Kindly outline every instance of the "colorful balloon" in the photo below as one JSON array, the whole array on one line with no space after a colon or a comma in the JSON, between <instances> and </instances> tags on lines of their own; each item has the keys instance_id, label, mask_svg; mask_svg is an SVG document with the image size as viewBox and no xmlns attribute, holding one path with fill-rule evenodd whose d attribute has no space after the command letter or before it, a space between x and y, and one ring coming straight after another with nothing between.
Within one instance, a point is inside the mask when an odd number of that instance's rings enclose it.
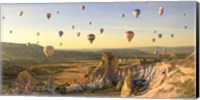
<instances>
[{"instance_id":1,"label":"colorful balloon","mask_svg":"<svg viewBox=\"0 0 200 100\"><path fill-rule=\"evenodd\" d=\"M100 30L101 35L104 31L104 29L102 27Z\"/></svg>"},{"instance_id":2,"label":"colorful balloon","mask_svg":"<svg viewBox=\"0 0 200 100\"><path fill-rule=\"evenodd\" d=\"M184 28L187 29L187 25L185 25Z\"/></svg>"},{"instance_id":3,"label":"colorful balloon","mask_svg":"<svg viewBox=\"0 0 200 100\"><path fill-rule=\"evenodd\" d=\"M62 46L62 42L61 41L59 45Z\"/></svg>"},{"instance_id":4,"label":"colorful balloon","mask_svg":"<svg viewBox=\"0 0 200 100\"><path fill-rule=\"evenodd\" d=\"M5 19L5 16L3 16L2 19Z\"/></svg>"},{"instance_id":5,"label":"colorful balloon","mask_svg":"<svg viewBox=\"0 0 200 100\"><path fill-rule=\"evenodd\" d=\"M81 10L85 10L85 6L83 4L81 7Z\"/></svg>"},{"instance_id":6,"label":"colorful balloon","mask_svg":"<svg viewBox=\"0 0 200 100\"><path fill-rule=\"evenodd\" d=\"M162 38L162 34L160 34L162 33L158 34L158 38Z\"/></svg>"},{"instance_id":7,"label":"colorful balloon","mask_svg":"<svg viewBox=\"0 0 200 100\"><path fill-rule=\"evenodd\" d=\"M18 12L19 16L22 16L24 12L22 10Z\"/></svg>"},{"instance_id":8,"label":"colorful balloon","mask_svg":"<svg viewBox=\"0 0 200 100\"><path fill-rule=\"evenodd\" d=\"M82 34L79 32L76 33L77 37L78 37Z\"/></svg>"},{"instance_id":9,"label":"colorful balloon","mask_svg":"<svg viewBox=\"0 0 200 100\"><path fill-rule=\"evenodd\" d=\"M12 34L12 32L14 31L10 30L10 34Z\"/></svg>"},{"instance_id":10,"label":"colorful balloon","mask_svg":"<svg viewBox=\"0 0 200 100\"><path fill-rule=\"evenodd\" d=\"M52 13L47 13L46 15L47 19L50 19L52 15L50 14Z\"/></svg>"},{"instance_id":11,"label":"colorful balloon","mask_svg":"<svg viewBox=\"0 0 200 100\"><path fill-rule=\"evenodd\" d=\"M89 34L87 37L91 44L92 44L95 39L95 35L93 34Z\"/></svg>"},{"instance_id":12,"label":"colorful balloon","mask_svg":"<svg viewBox=\"0 0 200 100\"><path fill-rule=\"evenodd\" d=\"M174 36L174 34L171 34L172 39Z\"/></svg>"},{"instance_id":13,"label":"colorful balloon","mask_svg":"<svg viewBox=\"0 0 200 100\"><path fill-rule=\"evenodd\" d=\"M154 37L152 40L153 44L156 40Z\"/></svg>"},{"instance_id":14,"label":"colorful balloon","mask_svg":"<svg viewBox=\"0 0 200 100\"><path fill-rule=\"evenodd\" d=\"M73 29L76 27L73 25L72 28Z\"/></svg>"},{"instance_id":15,"label":"colorful balloon","mask_svg":"<svg viewBox=\"0 0 200 100\"><path fill-rule=\"evenodd\" d=\"M160 7L159 10L159 15L162 16L164 12L164 8L162 7Z\"/></svg>"},{"instance_id":16,"label":"colorful balloon","mask_svg":"<svg viewBox=\"0 0 200 100\"><path fill-rule=\"evenodd\" d=\"M133 11L133 15L137 18L138 18L141 12L140 9L136 9Z\"/></svg>"},{"instance_id":17,"label":"colorful balloon","mask_svg":"<svg viewBox=\"0 0 200 100\"><path fill-rule=\"evenodd\" d=\"M154 33L157 33L156 29L155 31L154 29Z\"/></svg>"},{"instance_id":18,"label":"colorful balloon","mask_svg":"<svg viewBox=\"0 0 200 100\"><path fill-rule=\"evenodd\" d=\"M92 25L92 22L90 20L89 25Z\"/></svg>"},{"instance_id":19,"label":"colorful balloon","mask_svg":"<svg viewBox=\"0 0 200 100\"><path fill-rule=\"evenodd\" d=\"M41 33L37 32L37 36L41 35L39 34Z\"/></svg>"},{"instance_id":20,"label":"colorful balloon","mask_svg":"<svg viewBox=\"0 0 200 100\"><path fill-rule=\"evenodd\" d=\"M128 40L130 42L134 36L134 32L132 31L126 31L125 34L125 36Z\"/></svg>"},{"instance_id":21,"label":"colorful balloon","mask_svg":"<svg viewBox=\"0 0 200 100\"><path fill-rule=\"evenodd\" d=\"M121 15L123 19L125 16L125 14L124 14Z\"/></svg>"},{"instance_id":22,"label":"colorful balloon","mask_svg":"<svg viewBox=\"0 0 200 100\"><path fill-rule=\"evenodd\" d=\"M55 51L54 47L52 46L47 46L45 47L44 47L43 51L46 57L49 58L52 56L53 56L53 55Z\"/></svg>"},{"instance_id":23,"label":"colorful balloon","mask_svg":"<svg viewBox=\"0 0 200 100\"><path fill-rule=\"evenodd\" d=\"M58 33L60 37L62 37L64 33L64 32L60 30Z\"/></svg>"},{"instance_id":24,"label":"colorful balloon","mask_svg":"<svg viewBox=\"0 0 200 100\"><path fill-rule=\"evenodd\" d=\"M61 12L57 11L57 15L58 14Z\"/></svg>"}]
</instances>

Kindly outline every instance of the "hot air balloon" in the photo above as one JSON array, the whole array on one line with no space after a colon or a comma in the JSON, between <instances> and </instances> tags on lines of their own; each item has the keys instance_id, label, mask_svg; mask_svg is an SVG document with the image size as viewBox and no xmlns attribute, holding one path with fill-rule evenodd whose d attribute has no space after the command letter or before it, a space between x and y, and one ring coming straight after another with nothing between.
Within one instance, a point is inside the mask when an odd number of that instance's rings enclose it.
<instances>
[{"instance_id":1,"label":"hot air balloon","mask_svg":"<svg viewBox=\"0 0 200 100\"><path fill-rule=\"evenodd\" d=\"M64 33L64 32L60 30L58 33L61 38L62 36Z\"/></svg>"},{"instance_id":2,"label":"hot air balloon","mask_svg":"<svg viewBox=\"0 0 200 100\"><path fill-rule=\"evenodd\" d=\"M57 15L58 14L61 12L57 11Z\"/></svg>"},{"instance_id":3,"label":"hot air balloon","mask_svg":"<svg viewBox=\"0 0 200 100\"><path fill-rule=\"evenodd\" d=\"M79 32L76 33L77 37L79 37L81 33Z\"/></svg>"},{"instance_id":4,"label":"hot air balloon","mask_svg":"<svg viewBox=\"0 0 200 100\"><path fill-rule=\"evenodd\" d=\"M124 14L121 15L123 19L125 16L125 14Z\"/></svg>"},{"instance_id":5,"label":"hot air balloon","mask_svg":"<svg viewBox=\"0 0 200 100\"><path fill-rule=\"evenodd\" d=\"M162 7L160 7L159 10L159 15L162 16L164 12L164 8Z\"/></svg>"},{"instance_id":6,"label":"hot air balloon","mask_svg":"<svg viewBox=\"0 0 200 100\"><path fill-rule=\"evenodd\" d=\"M152 40L153 44L156 40L154 37Z\"/></svg>"},{"instance_id":7,"label":"hot air balloon","mask_svg":"<svg viewBox=\"0 0 200 100\"><path fill-rule=\"evenodd\" d=\"M76 27L73 25L72 28L73 29Z\"/></svg>"},{"instance_id":8,"label":"hot air balloon","mask_svg":"<svg viewBox=\"0 0 200 100\"><path fill-rule=\"evenodd\" d=\"M52 56L53 56L55 50L53 46L47 46L45 47L44 47L43 51L46 57L49 58Z\"/></svg>"},{"instance_id":9,"label":"hot air balloon","mask_svg":"<svg viewBox=\"0 0 200 100\"><path fill-rule=\"evenodd\" d=\"M52 13L47 13L46 15L47 19L50 19L52 15L50 14Z\"/></svg>"},{"instance_id":10,"label":"hot air balloon","mask_svg":"<svg viewBox=\"0 0 200 100\"><path fill-rule=\"evenodd\" d=\"M155 33L157 33L156 29L154 32Z\"/></svg>"},{"instance_id":11,"label":"hot air balloon","mask_svg":"<svg viewBox=\"0 0 200 100\"><path fill-rule=\"evenodd\" d=\"M92 22L90 20L89 25L92 25Z\"/></svg>"},{"instance_id":12,"label":"hot air balloon","mask_svg":"<svg viewBox=\"0 0 200 100\"><path fill-rule=\"evenodd\" d=\"M136 9L133 11L133 15L137 18L138 18L141 12L140 9Z\"/></svg>"},{"instance_id":13,"label":"hot air balloon","mask_svg":"<svg viewBox=\"0 0 200 100\"><path fill-rule=\"evenodd\" d=\"M39 34L41 33L37 32L37 36L41 35Z\"/></svg>"},{"instance_id":14,"label":"hot air balloon","mask_svg":"<svg viewBox=\"0 0 200 100\"><path fill-rule=\"evenodd\" d=\"M182 14L185 16L186 16L186 13Z\"/></svg>"},{"instance_id":15,"label":"hot air balloon","mask_svg":"<svg viewBox=\"0 0 200 100\"><path fill-rule=\"evenodd\" d=\"M171 34L172 39L174 36L174 34Z\"/></svg>"},{"instance_id":16,"label":"hot air balloon","mask_svg":"<svg viewBox=\"0 0 200 100\"><path fill-rule=\"evenodd\" d=\"M3 16L2 19L5 19L5 16Z\"/></svg>"},{"instance_id":17,"label":"hot air balloon","mask_svg":"<svg viewBox=\"0 0 200 100\"><path fill-rule=\"evenodd\" d=\"M184 28L187 29L187 25L185 25Z\"/></svg>"},{"instance_id":18,"label":"hot air balloon","mask_svg":"<svg viewBox=\"0 0 200 100\"><path fill-rule=\"evenodd\" d=\"M93 34L89 34L87 37L91 44L92 44L95 39L95 35Z\"/></svg>"},{"instance_id":19,"label":"hot air balloon","mask_svg":"<svg viewBox=\"0 0 200 100\"><path fill-rule=\"evenodd\" d=\"M125 34L125 36L128 40L130 42L134 36L134 32L132 31L126 31Z\"/></svg>"},{"instance_id":20,"label":"hot air balloon","mask_svg":"<svg viewBox=\"0 0 200 100\"><path fill-rule=\"evenodd\" d=\"M85 10L85 6L83 4L81 7L81 10Z\"/></svg>"},{"instance_id":21,"label":"hot air balloon","mask_svg":"<svg viewBox=\"0 0 200 100\"><path fill-rule=\"evenodd\" d=\"M104 31L104 29L102 27L100 30L101 35Z\"/></svg>"},{"instance_id":22,"label":"hot air balloon","mask_svg":"<svg viewBox=\"0 0 200 100\"><path fill-rule=\"evenodd\" d=\"M17 15L22 16L24 12L22 10L17 13L19 14Z\"/></svg>"},{"instance_id":23,"label":"hot air balloon","mask_svg":"<svg viewBox=\"0 0 200 100\"><path fill-rule=\"evenodd\" d=\"M10 30L10 34L12 34L12 30Z\"/></svg>"},{"instance_id":24,"label":"hot air balloon","mask_svg":"<svg viewBox=\"0 0 200 100\"><path fill-rule=\"evenodd\" d=\"M61 41L59 45L62 46L62 42Z\"/></svg>"},{"instance_id":25,"label":"hot air balloon","mask_svg":"<svg viewBox=\"0 0 200 100\"><path fill-rule=\"evenodd\" d=\"M39 41L35 42L38 44L39 44Z\"/></svg>"},{"instance_id":26,"label":"hot air balloon","mask_svg":"<svg viewBox=\"0 0 200 100\"><path fill-rule=\"evenodd\" d=\"M158 38L162 38L162 34L160 34L162 33L158 34Z\"/></svg>"}]
</instances>

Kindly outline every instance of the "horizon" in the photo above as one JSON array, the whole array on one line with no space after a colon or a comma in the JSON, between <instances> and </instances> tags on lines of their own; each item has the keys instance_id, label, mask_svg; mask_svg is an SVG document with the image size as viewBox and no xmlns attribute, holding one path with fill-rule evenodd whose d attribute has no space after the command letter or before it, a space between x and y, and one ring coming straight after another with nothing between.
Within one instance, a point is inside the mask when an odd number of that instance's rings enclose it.
<instances>
[{"instance_id":1,"label":"horizon","mask_svg":"<svg viewBox=\"0 0 200 100\"><path fill-rule=\"evenodd\" d=\"M1 34L2 32L1 42L28 43L35 43L39 40L41 46L51 45L58 49L64 50L67 49L89 49L112 48L124 48L143 47L156 46L154 47L163 46L169 46L173 47L186 46L191 45L195 47L196 43L195 22L195 2L156 2L156 1L146 4L143 1L139 2L125 2L103 3L75 3L53 4L17 4L13 5L9 4L1 4L1 17L5 15L5 19L1 21ZM129 44L128 40L124 37L124 33L129 30L133 30L135 36ZM97 37L91 45L87 39L87 35L90 33L94 33ZM141 13L137 19L132 13L135 9L140 9ZM160 6L164 7L165 11L163 15L159 17L158 10ZM47 20L44 15L48 12L52 13L51 19ZM63 30L64 34L61 39L59 36L57 31ZM18 16L18 11L23 10L24 12L23 16ZM100 35L99 29L104 27L104 33ZM158 33L162 33L163 37L160 39L157 38ZM80 10L81 5L85 5L86 7L84 11ZM76 32L81 32L80 38L76 36ZM156 42L152 44L152 38L156 38ZM40 31L40 35L38 38L35 34ZM125 17L121 18L121 13L125 13ZM92 25L88 25L89 21L92 21ZM75 25L75 29L71 29L72 25ZM62 46L58 46L61 41L63 44ZM170 37L170 34L174 34L173 38ZM185 25L187 25L188 29L184 29ZM8 32L12 29L12 35ZM59 14L56 14L56 10L60 12ZM158 31L155 35L154 30ZM183 16L183 13L186 13L186 16Z\"/></svg>"},{"instance_id":2,"label":"horizon","mask_svg":"<svg viewBox=\"0 0 200 100\"><path fill-rule=\"evenodd\" d=\"M195 46L193 45L188 45L184 46L148 46L134 47L130 47L116 48L81 48L67 49L60 49L54 48L57 50L96 50L111 49L133 49L148 48L172 48L187 47L194 47L195 49ZM3 43L7 43L5 44L10 43L16 45L27 45L24 43L19 43L5 42L0 42ZM32 44L31 42L31 45L35 45L43 47L45 47L41 45L36 43Z\"/></svg>"}]
</instances>

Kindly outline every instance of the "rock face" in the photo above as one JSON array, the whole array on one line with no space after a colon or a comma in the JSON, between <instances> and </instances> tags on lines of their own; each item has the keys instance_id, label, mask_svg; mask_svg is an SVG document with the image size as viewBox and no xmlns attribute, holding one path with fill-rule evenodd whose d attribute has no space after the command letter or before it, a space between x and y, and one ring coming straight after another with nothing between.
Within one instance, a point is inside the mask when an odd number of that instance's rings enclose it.
<instances>
[{"instance_id":1,"label":"rock face","mask_svg":"<svg viewBox=\"0 0 200 100\"><path fill-rule=\"evenodd\" d=\"M100 64L92 71L88 75L89 80L88 85L88 87L93 88L102 88L106 86L110 86L111 84L115 84L117 82L118 72L118 59L110 52L105 52L102 57Z\"/></svg>"},{"instance_id":2,"label":"rock face","mask_svg":"<svg viewBox=\"0 0 200 100\"><path fill-rule=\"evenodd\" d=\"M131 95L132 93L132 86L133 88L132 84L133 86L132 82L131 75L127 75L124 80L124 83L122 87L121 93L121 97L127 97Z\"/></svg>"},{"instance_id":3,"label":"rock face","mask_svg":"<svg viewBox=\"0 0 200 100\"><path fill-rule=\"evenodd\" d=\"M54 93L55 92L55 88L54 85L55 79L52 77L50 77L48 81L46 86L46 90L51 93Z\"/></svg>"},{"instance_id":4,"label":"rock face","mask_svg":"<svg viewBox=\"0 0 200 100\"><path fill-rule=\"evenodd\" d=\"M26 71L23 71L19 74L14 82L15 88L14 87L11 91L11 94L22 94L31 95L32 93L32 91L35 86L35 85L39 83L29 72L25 70Z\"/></svg>"},{"instance_id":5,"label":"rock face","mask_svg":"<svg viewBox=\"0 0 200 100\"><path fill-rule=\"evenodd\" d=\"M176 64L177 60L171 61L172 62L176 63L174 64L173 64L169 62L164 62L158 63L152 66L148 66L142 70L140 71L139 76L143 78L149 82L149 88L147 92L137 97L148 98L180 98L183 96L188 96L188 98L193 98L195 97L195 93L194 91L196 86L194 85L195 83L195 74L194 70L195 66L195 60L194 62L195 53L193 53L187 57L183 60L181 60L181 65L178 65Z\"/></svg>"}]
</instances>

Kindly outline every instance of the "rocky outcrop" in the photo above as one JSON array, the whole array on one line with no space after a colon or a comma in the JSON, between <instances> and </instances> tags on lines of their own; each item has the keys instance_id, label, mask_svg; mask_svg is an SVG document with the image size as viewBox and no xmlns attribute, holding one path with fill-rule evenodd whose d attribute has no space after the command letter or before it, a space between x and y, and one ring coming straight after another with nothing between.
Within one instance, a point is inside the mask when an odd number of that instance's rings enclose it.
<instances>
[{"instance_id":1,"label":"rocky outcrop","mask_svg":"<svg viewBox=\"0 0 200 100\"><path fill-rule=\"evenodd\" d=\"M11 90L11 94L17 94L15 95L20 94L31 95L32 93L33 87L34 89L35 85L39 83L38 80L37 80L26 70L24 71L22 71L17 77L13 84L14 84L14 88L12 89Z\"/></svg>"},{"instance_id":2,"label":"rocky outcrop","mask_svg":"<svg viewBox=\"0 0 200 100\"><path fill-rule=\"evenodd\" d=\"M118 79L117 80L118 76L118 61L117 57L116 57L110 52L105 52L102 57L100 64L92 71L88 75L89 81L87 85L90 88L101 88L109 86L116 83Z\"/></svg>"}]
</instances>

